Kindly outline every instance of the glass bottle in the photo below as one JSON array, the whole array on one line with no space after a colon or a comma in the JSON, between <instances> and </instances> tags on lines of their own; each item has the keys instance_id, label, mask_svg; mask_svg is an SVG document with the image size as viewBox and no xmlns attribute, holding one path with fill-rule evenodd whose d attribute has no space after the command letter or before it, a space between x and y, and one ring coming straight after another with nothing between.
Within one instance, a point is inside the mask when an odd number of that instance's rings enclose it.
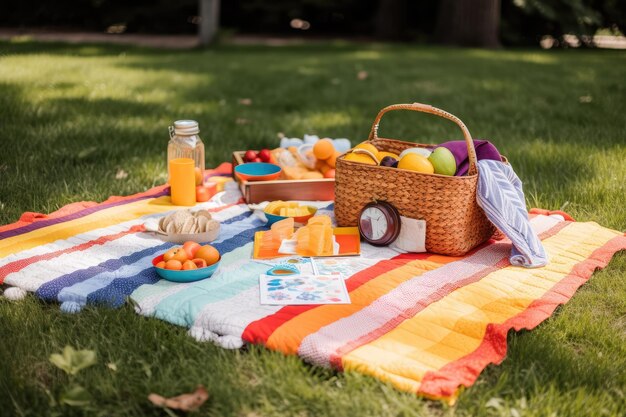
<instances>
[{"instance_id":1,"label":"glass bottle","mask_svg":"<svg viewBox=\"0 0 626 417\"><path fill-rule=\"evenodd\" d=\"M197 122L192 120L180 120L174 122L174 126L169 126L170 137L167 154L168 172L168 183L170 175L170 161L174 159L183 158L190 158L194 160L194 165L195 181L196 185L202 185L204 177L205 161L205 156L204 145L199 135L199 127Z\"/></svg>"}]
</instances>

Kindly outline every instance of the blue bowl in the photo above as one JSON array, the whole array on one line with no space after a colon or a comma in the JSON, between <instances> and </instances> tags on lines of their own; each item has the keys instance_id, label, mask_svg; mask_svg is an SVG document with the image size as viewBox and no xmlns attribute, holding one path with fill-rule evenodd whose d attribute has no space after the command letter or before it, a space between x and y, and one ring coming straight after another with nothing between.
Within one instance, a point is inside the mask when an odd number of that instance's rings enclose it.
<instances>
[{"instance_id":1,"label":"blue bowl","mask_svg":"<svg viewBox=\"0 0 626 417\"><path fill-rule=\"evenodd\" d=\"M159 255L151 261L158 275L165 280L176 282L193 282L211 277L218 268L221 258L214 264L203 268L188 270L172 270L156 267L156 264L163 260L163 255Z\"/></svg>"},{"instance_id":2,"label":"blue bowl","mask_svg":"<svg viewBox=\"0 0 626 417\"><path fill-rule=\"evenodd\" d=\"M238 165L234 168L235 173L242 181L268 181L277 179L280 175L282 170L280 166L275 164L259 162L253 162L251 163L246 163Z\"/></svg>"}]
</instances>

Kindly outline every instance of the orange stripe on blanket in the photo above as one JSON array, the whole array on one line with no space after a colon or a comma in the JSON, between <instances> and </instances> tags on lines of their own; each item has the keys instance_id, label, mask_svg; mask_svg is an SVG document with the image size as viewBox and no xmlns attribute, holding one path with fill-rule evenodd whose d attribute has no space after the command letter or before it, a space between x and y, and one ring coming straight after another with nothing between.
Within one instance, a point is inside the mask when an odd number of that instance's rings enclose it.
<instances>
[{"instance_id":1,"label":"orange stripe on blanket","mask_svg":"<svg viewBox=\"0 0 626 417\"><path fill-rule=\"evenodd\" d=\"M391 320L380 327L371 329L368 333L359 338L351 340L344 345L337 348L330 358L330 365L337 369L342 370L342 357L355 349L368 343L382 336L402 323L407 318L413 317L427 306L436 301L444 297L455 290L473 282L476 282L490 273L510 266L509 257L505 256L498 262L492 265L486 265L484 269L465 277L457 281L453 285L449 283L442 288L427 297L422 299L416 297L414 306L408 309L404 310ZM540 233L539 238L544 240L555 235L570 224L569 222L561 222L550 228ZM467 259L476 254L479 250L475 250L463 257ZM479 248L484 248L484 245Z\"/></svg>"},{"instance_id":2,"label":"orange stripe on blanket","mask_svg":"<svg viewBox=\"0 0 626 417\"><path fill-rule=\"evenodd\" d=\"M481 344L474 352L446 365L437 371L428 372L422 380L418 393L431 397L440 398L454 397L459 386L471 386L485 367L491 363L499 364L504 360L507 350L507 334L510 329L517 331L524 329L532 330L551 315L558 306L566 303L573 296L577 289L589 279L595 270L606 267L615 253L621 250L626 250L626 236L618 236L594 252L584 261L577 264L567 276L551 288L545 295L531 303L524 311L500 324L489 324Z\"/></svg>"},{"instance_id":3,"label":"orange stripe on blanket","mask_svg":"<svg viewBox=\"0 0 626 417\"><path fill-rule=\"evenodd\" d=\"M442 368L449 363L457 360L476 350L483 340L488 324L504 322L524 310L534 301L542 296L571 271L574 266L588 258L593 252L614 238L616 233L592 223L572 223L562 230L555 236L544 241L544 245L552 260L547 267L532 270L516 267L509 267L491 273L481 280L458 289L426 308L391 331L371 342L356 349L342 358L343 368L374 376L381 380L390 382L401 390L417 392L421 382L426 373Z\"/></svg>"},{"instance_id":4,"label":"orange stripe on blanket","mask_svg":"<svg viewBox=\"0 0 626 417\"><path fill-rule=\"evenodd\" d=\"M242 339L254 344L265 344L274 331L282 325L300 314L318 307L317 305L304 305L302 306L290 306L284 307L275 313L251 323L247 326L242 335ZM355 274L346 281L347 289L349 293L380 274L372 271L379 270L387 271L393 267L400 267L405 264L414 260L427 258L429 256L422 254L413 254L409 255L401 255L388 260L384 260L366 269Z\"/></svg>"},{"instance_id":5,"label":"orange stripe on blanket","mask_svg":"<svg viewBox=\"0 0 626 417\"><path fill-rule=\"evenodd\" d=\"M38 221L60 217L69 215L94 206L103 205L111 203L139 198L156 194L164 190L169 185L163 185L154 187L146 191L127 196L112 196L100 203L89 201L76 202L64 206L58 210L48 214L29 212L24 213L17 222L12 223L5 225L0 225L0 232L11 230L28 225ZM230 174L232 167L232 163L223 163L216 168L211 170L205 170L205 178L216 175Z\"/></svg>"},{"instance_id":6,"label":"orange stripe on blanket","mask_svg":"<svg viewBox=\"0 0 626 417\"><path fill-rule=\"evenodd\" d=\"M268 339L266 344L268 348L280 351L286 354L295 354L298 350L303 339L310 334L314 333L324 326L351 315L359 311L404 282L414 278L427 271L437 269L443 263L435 263L428 260L415 260L390 270L380 273L383 268L368 268L368 281L350 292L351 304L341 305L322 305L312 310L303 312L276 329Z\"/></svg>"}]
</instances>

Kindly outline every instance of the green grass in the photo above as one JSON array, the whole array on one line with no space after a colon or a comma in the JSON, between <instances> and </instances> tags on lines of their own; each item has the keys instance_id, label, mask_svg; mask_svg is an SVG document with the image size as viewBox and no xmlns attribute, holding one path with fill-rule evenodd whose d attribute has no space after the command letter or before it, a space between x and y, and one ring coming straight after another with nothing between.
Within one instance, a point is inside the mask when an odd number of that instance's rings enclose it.
<instances>
[{"instance_id":1,"label":"green grass","mask_svg":"<svg viewBox=\"0 0 626 417\"><path fill-rule=\"evenodd\" d=\"M139 192L164 181L167 125L180 118L198 119L209 166L229 159L231 150L277 145L277 132L299 137L306 133L363 140L378 109L392 103L419 101L439 106L463 118L475 138L489 138L510 160L524 183L529 205L552 209L563 208L579 220L592 220L622 232L626 227L626 83L626 53L615 51L492 51L426 48L406 46L333 44L277 48L228 46L206 51L171 52L125 47L0 42L0 224L16 221L23 211L49 212L71 202ZM47 305L31 297L17 304L0 299L0 337L4 353L0 363L0 414L22 416L61 415L166 415L145 400L150 391L170 395L192 390L198 382L206 385L212 397L197 414L239 416L450 416L553 416L620 415L626 408L626 256L619 253L606 270L595 274L570 302L534 331L509 335L509 355L501 365L489 367L453 408L418 398L370 378L311 367L296 359L254 347L233 352L195 341L181 328L136 315L129 306L118 310L91 307L74 316L60 313L57 305ZM72 410L50 406L49 399L68 387L69 379L46 360L65 345L96 350L99 364L78 374L77 381L94 395L91 406ZM383 120L380 135L430 143L461 137L452 123L428 115L394 114ZM124 180L114 178L120 168L130 174ZM367 80L357 80L357 71L368 71ZM240 98L252 98L252 106L240 105Z\"/></svg>"}]
</instances>

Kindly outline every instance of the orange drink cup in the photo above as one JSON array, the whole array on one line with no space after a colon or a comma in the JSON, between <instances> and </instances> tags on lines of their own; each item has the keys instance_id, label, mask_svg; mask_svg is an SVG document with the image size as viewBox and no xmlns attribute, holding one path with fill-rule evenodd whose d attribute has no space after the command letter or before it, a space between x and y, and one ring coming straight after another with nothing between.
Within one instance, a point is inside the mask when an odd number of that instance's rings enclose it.
<instances>
[{"instance_id":1,"label":"orange drink cup","mask_svg":"<svg viewBox=\"0 0 626 417\"><path fill-rule=\"evenodd\" d=\"M171 200L174 205L187 206L194 206L196 202L196 190L195 169L194 160L190 158L177 158L169 161L169 170L170 176L169 181L171 188Z\"/></svg>"}]
</instances>

